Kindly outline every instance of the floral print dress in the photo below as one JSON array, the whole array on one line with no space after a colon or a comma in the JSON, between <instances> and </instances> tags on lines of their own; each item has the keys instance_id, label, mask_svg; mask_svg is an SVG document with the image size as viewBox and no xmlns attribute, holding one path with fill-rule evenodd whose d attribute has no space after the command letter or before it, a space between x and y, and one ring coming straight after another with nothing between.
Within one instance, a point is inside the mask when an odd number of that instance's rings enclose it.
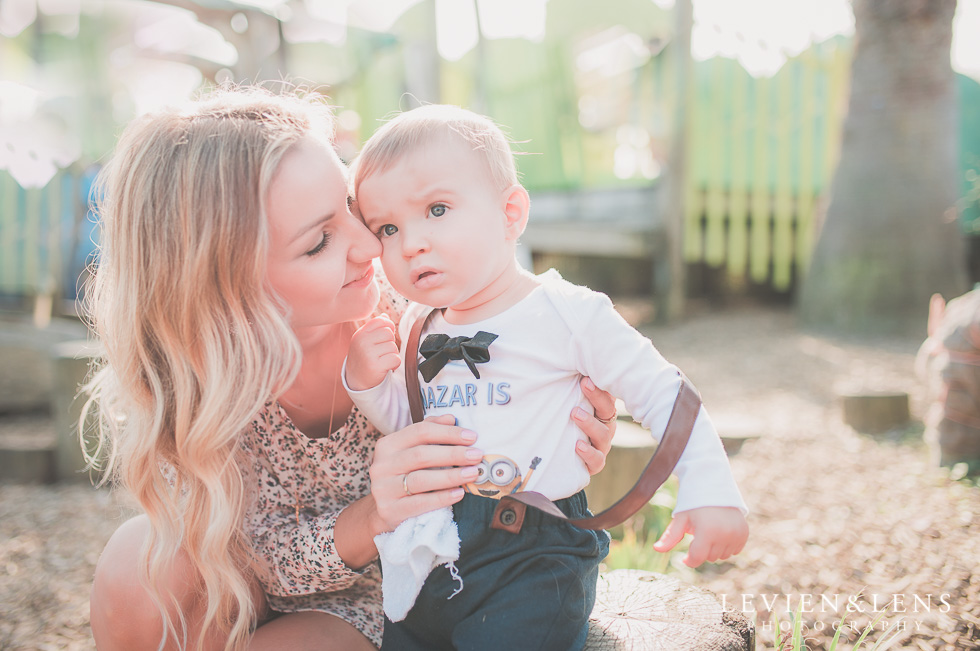
<instances>
[{"instance_id":1,"label":"floral print dress","mask_svg":"<svg viewBox=\"0 0 980 651\"><path fill-rule=\"evenodd\" d=\"M376 645L380 647L383 622L380 574L377 561L357 571L348 567L337 553L334 538L335 523L340 512L347 506L370 493L369 469L379 433L355 407L341 428L323 438L311 439L298 430L280 404L272 401L259 413L244 436L243 445L254 460L254 475L258 480L257 496L246 516L245 528L259 557L266 560L271 571L264 585L270 607L279 612L319 611L333 614L355 626ZM397 294L379 274L381 297L376 314L385 312L397 323L409 302Z\"/></svg>"}]
</instances>

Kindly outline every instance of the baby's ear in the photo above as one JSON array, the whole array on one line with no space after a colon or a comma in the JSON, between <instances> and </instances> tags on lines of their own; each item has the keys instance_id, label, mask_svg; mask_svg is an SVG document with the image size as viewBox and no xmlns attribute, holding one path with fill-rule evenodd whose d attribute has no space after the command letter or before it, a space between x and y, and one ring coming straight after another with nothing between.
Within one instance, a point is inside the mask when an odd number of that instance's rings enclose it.
<instances>
[{"instance_id":1,"label":"baby's ear","mask_svg":"<svg viewBox=\"0 0 980 651\"><path fill-rule=\"evenodd\" d=\"M506 233L509 240L516 241L524 232L529 215L530 198L527 191L521 184L514 184L503 191L502 196L504 214L506 221Z\"/></svg>"}]
</instances>

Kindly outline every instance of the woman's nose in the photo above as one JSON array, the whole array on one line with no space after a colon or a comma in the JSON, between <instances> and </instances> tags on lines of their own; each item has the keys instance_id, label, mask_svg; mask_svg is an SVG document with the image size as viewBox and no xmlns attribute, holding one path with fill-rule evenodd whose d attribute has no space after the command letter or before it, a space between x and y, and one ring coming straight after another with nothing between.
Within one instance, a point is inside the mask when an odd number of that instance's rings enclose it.
<instances>
[{"instance_id":1,"label":"woman's nose","mask_svg":"<svg viewBox=\"0 0 980 651\"><path fill-rule=\"evenodd\" d=\"M378 238L357 218L351 217L350 222L351 226L350 230L351 244L348 256L352 261L359 262L363 262L380 256L382 251L382 245Z\"/></svg>"}]
</instances>

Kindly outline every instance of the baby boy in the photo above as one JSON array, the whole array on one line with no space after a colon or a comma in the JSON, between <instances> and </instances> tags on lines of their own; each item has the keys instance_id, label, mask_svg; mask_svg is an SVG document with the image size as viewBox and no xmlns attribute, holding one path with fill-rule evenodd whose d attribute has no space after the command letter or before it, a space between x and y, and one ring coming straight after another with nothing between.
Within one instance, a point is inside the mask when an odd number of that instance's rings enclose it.
<instances>
[{"instance_id":1,"label":"baby boy","mask_svg":"<svg viewBox=\"0 0 980 651\"><path fill-rule=\"evenodd\" d=\"M404 374L397 371L408 355L420 358L421 392L426 416L453 414L461 426L478 433L485 455L481 473L445 519L458 529L458 560L451 550L416 587L385 585L385 647L401 649L462 648L581 648L595 596L598 565L608 550L608 536L529 509L518 534L489 527L497 501L503 494L530 490L545 494L571 519L588 516L584 490L590 474L575 452L576 442L584 437L568 416L576 405L589 410L579 384L584 375L624 401L633 417L657 435L663 432L682 378L647 339L622 320L606 296L567 282L552 270L535 277L517 264L514 250L529 218L529 194L519 182L509 142L489 119L453 106L426 106L403 113L383 126L366 142L353 170L354 202L364 222L383 242L382 265L392 287L414 302L398 328L402 343L417 316L433 307L419 350L397 350L395 327L385 316L369 321L355 333L345 367L345 381L355 403L382 432L396 431L411 422ZM724 559L740 551L748 535L744 506L714 426L702 409L678 466L679 492L672 523L655 548L667 552L687 533L694 535L686 562ZM399 541L426 538L424 516L401 524ZM385 579L407 574L386 565L385 541L378 541ZM409 596L398 609L388 607L407 589Z\"/></svg>"}]
</instances>

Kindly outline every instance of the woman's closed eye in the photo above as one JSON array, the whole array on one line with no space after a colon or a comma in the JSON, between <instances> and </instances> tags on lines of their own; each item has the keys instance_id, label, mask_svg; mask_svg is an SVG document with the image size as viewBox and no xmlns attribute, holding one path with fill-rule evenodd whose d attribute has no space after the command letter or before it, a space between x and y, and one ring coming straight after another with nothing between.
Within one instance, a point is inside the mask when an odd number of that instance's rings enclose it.
<instances>
[{"instance_id":1,"label":"woman's closed eye","mask_svg":"<svg viewBox=\"0 0 980 651\"><path fill-rule=\"evenodd\" d=\"M321 238L319 242L314 248L310 250L305 253L306 256L313 257L317 255L325 249L329 243L331 238L331 234L327 232L323 232Z\"/></svg>"}]
</instances>

